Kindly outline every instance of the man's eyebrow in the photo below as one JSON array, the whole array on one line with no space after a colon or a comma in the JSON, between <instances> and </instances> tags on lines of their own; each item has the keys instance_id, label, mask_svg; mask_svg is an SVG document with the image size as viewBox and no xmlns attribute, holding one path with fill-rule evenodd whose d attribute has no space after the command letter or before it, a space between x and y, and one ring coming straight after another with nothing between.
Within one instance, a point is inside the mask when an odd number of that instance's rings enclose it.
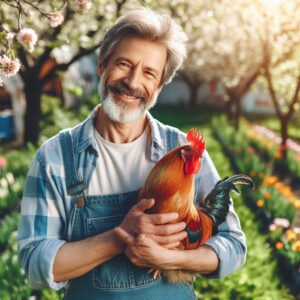
<instances>
[{"instance_id":1,"label":"man's eyebrow","mask_svg":"<svg viewBox=\"0 0 300 300\"><path fill-rule=\"evenodd\" d=\"M115 62L117 63L121 61L126 61L132 64L134 64L133 61L128 58L124 56L119 56L121 57L116 58ZM153 72L157 77L159 75L159 71L149 66L146 66L144 69L148 71L149 71Z\"/></svg>"},{"instance_id":2,"label":"man's eyebrow","mask_svg":"<svg viewBox=\"0 0 300 300\"><path fill-rule=\"evenodd\" d=\"M115 62L123 61L124 60L128 62L132 63L132 62L129 58L121 56L122 57L118 57Z\"/></svg>"}]
</instances>

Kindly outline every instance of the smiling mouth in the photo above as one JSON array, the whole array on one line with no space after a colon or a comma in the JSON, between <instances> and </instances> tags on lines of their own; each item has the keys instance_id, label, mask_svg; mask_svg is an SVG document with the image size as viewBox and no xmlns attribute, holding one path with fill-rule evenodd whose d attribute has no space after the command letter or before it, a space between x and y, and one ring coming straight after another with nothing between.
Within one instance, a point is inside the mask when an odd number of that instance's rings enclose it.
<instances>
[{"instance_id":1,"label":"smiling mouth","mask_svg":"<svg viewBox=\"0 0 300 300\"><path fill-rule=\"evenodd\" d=\"M120 90L120 89L114 86L109 86L108 88L111 93L112 91L112 93L122 97L128 100L135 100L140 99L138 100L144 101L146 100L144 96L136 95L129 94L124 91L125 90Z\"/></svg>"},{"instance_id":2,"label":"smiling mouth","mask_svg":"<svg viewBox=\"0 0 300 300\"><path fill-rule=\"evenodd\" d=\"M139 97L131 96L127 94L122 92L118 92L118 94L128 99L134 100L135 99L142 99Z\"/></svg>"}]
</instances>

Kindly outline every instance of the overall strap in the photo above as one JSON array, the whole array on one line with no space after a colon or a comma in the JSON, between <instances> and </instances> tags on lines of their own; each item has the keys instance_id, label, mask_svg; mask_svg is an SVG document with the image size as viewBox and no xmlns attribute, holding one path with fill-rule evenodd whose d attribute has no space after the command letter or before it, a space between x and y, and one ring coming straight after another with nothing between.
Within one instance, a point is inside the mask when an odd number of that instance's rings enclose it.
<instances>
[{"instance_id":1,"label":"overall strap","mask_svg":"<svg viewBox=\"0 0 300 300\"><path fill-rule=\"evenodd\" d=\"M179 146L178 135L178 130L176 128L168 127L167 126L166 135L167 140L166 142L167 152L171 151L174 148L178 146Z\"/></svg>"},{"instance_id":2,"label":"overall strap","mask_svg":"<svg viewBox=\"0 0 300 300\"><path fill-rule=\"evenodd\" d=\"M65 179L67 190L68 195L82 195L84 190L86 189L86 185L84 181L79 179L78 174L76 168L74 153L74 149L73 145L72 136L69 129L59 132L59 137L63 159L65 174Z\"/></svg>"}]
</instances>

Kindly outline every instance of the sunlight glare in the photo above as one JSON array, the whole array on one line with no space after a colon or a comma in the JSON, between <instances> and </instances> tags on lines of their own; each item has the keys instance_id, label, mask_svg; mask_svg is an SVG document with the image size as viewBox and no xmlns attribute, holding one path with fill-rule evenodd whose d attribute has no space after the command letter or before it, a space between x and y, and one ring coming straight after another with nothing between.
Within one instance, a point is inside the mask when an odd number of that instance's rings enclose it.
<instances>
[{"instance_id":1,"label":"sunlight glare","mask_svg":"<svg viewBox=\"0 0 300 300\"><path fill-rule=\"evenodd\" d=\"M263 0L263 2L265 2L267 4L273 5L273 4L277 5L281 3L280 2L283 0Z\"/></svg>"}]
</instances>

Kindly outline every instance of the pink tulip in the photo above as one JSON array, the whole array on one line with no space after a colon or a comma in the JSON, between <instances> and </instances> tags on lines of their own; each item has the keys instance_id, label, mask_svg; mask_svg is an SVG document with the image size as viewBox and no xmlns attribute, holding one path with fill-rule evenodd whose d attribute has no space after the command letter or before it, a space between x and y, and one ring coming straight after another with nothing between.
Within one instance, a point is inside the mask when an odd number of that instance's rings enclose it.
<instances>
[{"instance_id":1,"label":"pink tulip","mask_svg":"<svg viewBox=\"0 0 300 300\"><path fill-rule=\"evenodd\" d=\"M0 157L0 169L3 168L5 168L7 165L7 161L4 157Z\"/></svg>"}]
</instances>

